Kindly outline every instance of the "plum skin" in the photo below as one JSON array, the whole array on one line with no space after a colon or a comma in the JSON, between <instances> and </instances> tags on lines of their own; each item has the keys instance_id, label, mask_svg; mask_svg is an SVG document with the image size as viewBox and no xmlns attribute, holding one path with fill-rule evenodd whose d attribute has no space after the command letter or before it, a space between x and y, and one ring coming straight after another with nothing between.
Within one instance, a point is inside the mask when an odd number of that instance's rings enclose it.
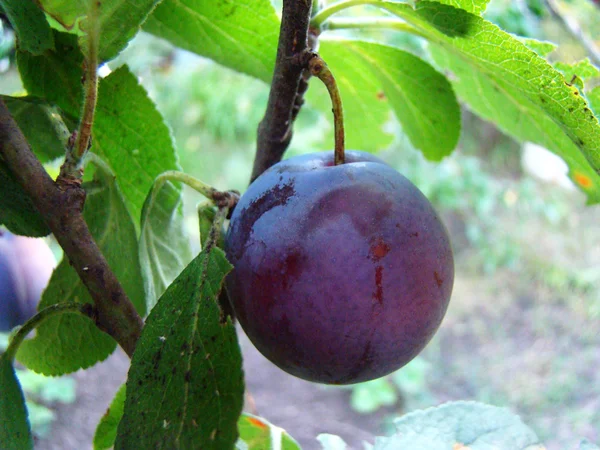
<instances>
[{"instance_id":1,"label":"plum skin","mask_svg":"<svg viewBox=\"0 0 600 450\"><path fill-rule=\"evenodd\" d=\"M225 241L227 257L235 269L226 277L226 287L238 320L251 341L263 355L286 372L306 380L329 384L350 384L378 378L399 369L415 357L431 339L444 317L452 291L454 276L453 254L446 229L426 197L406 178L374 156L363 152L347 151L345 164L333 166L333 152L316 153L288 159L273 166L255 180L241 198L232 215Z\"/></svg>"}]
</instances>

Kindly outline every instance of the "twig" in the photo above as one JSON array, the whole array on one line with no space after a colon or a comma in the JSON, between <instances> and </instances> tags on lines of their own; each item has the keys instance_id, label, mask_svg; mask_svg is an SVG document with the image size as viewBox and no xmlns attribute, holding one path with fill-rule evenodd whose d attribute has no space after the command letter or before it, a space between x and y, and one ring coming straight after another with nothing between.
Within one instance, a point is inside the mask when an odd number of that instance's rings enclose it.
<instances>
[{"instance_id":1,"label":"twig","mask_svg":"<svg viewBox=\"0 0 600 450\"><path fill-rule=\"evenodd\" d=\"M312 0L284 0L278 47L275 66L268 103L265 114L258 128L257 149L251 178L251 182L268 168L274 164L280 161L291 140L292 134L292 123L301 102L296 102L303 69L301 56L307 49L307 42Z\"/></svg>"},{"instance_id":2,"label":"twig","mask_svg":"<svg viewBox=\"0 0 600 450\"><path fill-rule=\"evenodd\" d=\"M58 186L68 186L74 183L80 186L83 175L83 159L91 143L92 131L98 92L98 76L97 72L98 62L99 35L98 12L100 2L91 1L87 24L87 49L83 75L84 93L84 98L78 130L72 136L67 147L65 160L61 167L57 182Z\"/></svg>"},{"instance_id":3,"label":"twig","mask_svg":"<svg viewBox=\"0 0 600 450\"><path fill-rule=\"evenodd\" d=\"M559 20L571 35L581 43L586 50L591 60L595 65L600 66L600 49L589 36L586 35L579 25L576 20L571 17L568 17L562 14L558 5L555 0L546 0L546 4L552 16Z\"/></svg>"},{"instance_id":4,"label":"twig","mask_svg":"<svg viewBox=\"0 0 600 450\"><path fill-rule=\"evenodd\" d=\"M94 240L82 215L85 192L77 183L60 187L52 180L31 150L26 140L3 101L0 99L0 155L30 198L63 249L93 299L97 313L96 322L99 328L114 338L130 357L132 355L143 326L143 321L136 311Z\"/></svg>"}]
</instances>

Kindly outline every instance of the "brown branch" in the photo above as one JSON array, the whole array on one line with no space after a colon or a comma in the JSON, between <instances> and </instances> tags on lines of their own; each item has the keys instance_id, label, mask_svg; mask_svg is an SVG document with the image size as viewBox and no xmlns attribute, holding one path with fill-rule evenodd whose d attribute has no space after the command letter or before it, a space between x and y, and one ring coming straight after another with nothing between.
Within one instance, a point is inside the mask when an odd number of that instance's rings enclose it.
<instances>
[{"instance_id":1,"label":"brown branch","mask_svg":"<svg viewBox=\"0 0 600 450\"><path fill-rule=\"evenodd\" d=\"M307 51L308 32L312 5L312 0L284 0L278 47L275 66L268 103L265 114L258 128L257 148L251 180L255 179L270 166L280 161L291 140L293 119L296 115L302 103L302 91L299 95L299 89L303 71L302 55ZM307 89L304 83L303 90Z\"/></svg>"},{"instance_id":2,"label":"brown branch","mask_svg":"<svg viewBox=\"0 0 600 450\"><path fill-rule=\"evenodd\" d=\"M76 183L59 187L50 177L32 152L25 138L3 101L0 99L0 155L30 198L63 249L93 299L97 316L96 322L99 328L114 338L131 358L143 326L143 322L115 276L94 240L82 215L83 206L85 199L85 191Z\"/></svg>"}]
</instances>

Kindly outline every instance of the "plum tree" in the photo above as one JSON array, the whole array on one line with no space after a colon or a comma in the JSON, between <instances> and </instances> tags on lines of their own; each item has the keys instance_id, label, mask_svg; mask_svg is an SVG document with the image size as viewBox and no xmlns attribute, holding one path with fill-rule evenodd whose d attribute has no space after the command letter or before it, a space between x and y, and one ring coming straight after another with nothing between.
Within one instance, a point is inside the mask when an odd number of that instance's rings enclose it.
<instances>
[{"instance_id":1,"label":"plum tree","mask_svg":"<svg viewBox=\"0 0 600 450\"><path fill-rule=\"evenodd\" d=\"M43 240L14 235L9 232L0 230L0 331L8 331L18 325L22 324L28 319L35 314L40 297L48 282L56 262L51 250Z\"/></svg>"},{"instance_id":2,"label":"plum tree","mask_svg":"<svg viewBox=\"0 0 600 450\"><path fill-rule=\"evenodd\" d=\"M283 370L306 380L334 384L349 384L381 377L405 365L423 349L440 325L450 298L454 276L453 255L445 227L426 197L406 178L379 159L367 153L348 151L344 164L334 165L332 151L292 158L274 165L253 182L233 212L225 242L228 259L235 266L225 283L239 322L258 350Z\"/></svg>"}]
</instances>

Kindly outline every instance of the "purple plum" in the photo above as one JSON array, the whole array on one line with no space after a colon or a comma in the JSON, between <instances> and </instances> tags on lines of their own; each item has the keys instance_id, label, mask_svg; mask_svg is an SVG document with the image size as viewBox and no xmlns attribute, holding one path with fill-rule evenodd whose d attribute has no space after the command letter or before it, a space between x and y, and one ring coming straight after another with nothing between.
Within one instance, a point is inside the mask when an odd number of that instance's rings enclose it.
<instances>
[{"instance_id":1,"label":"purple plum","mask_svg":"<svg viewBox=\"0 0 600 450\"><path fill-rule=\"evenodd\" d=\"M241 198L232 215L225 243L227 257L235 268L226 279L226 287L236 315L243 329L260 352L286 372L306 380L330 384L350 384L382 377L404 366L424 348L439 327L447 308L453 286L454 268L452 251L446 229L427 198L407 179L378 158L363 152L347 151L344 164L334 166L332 151L291 158L274 165L253 182Z\"/></svg>"}]
</instances>

